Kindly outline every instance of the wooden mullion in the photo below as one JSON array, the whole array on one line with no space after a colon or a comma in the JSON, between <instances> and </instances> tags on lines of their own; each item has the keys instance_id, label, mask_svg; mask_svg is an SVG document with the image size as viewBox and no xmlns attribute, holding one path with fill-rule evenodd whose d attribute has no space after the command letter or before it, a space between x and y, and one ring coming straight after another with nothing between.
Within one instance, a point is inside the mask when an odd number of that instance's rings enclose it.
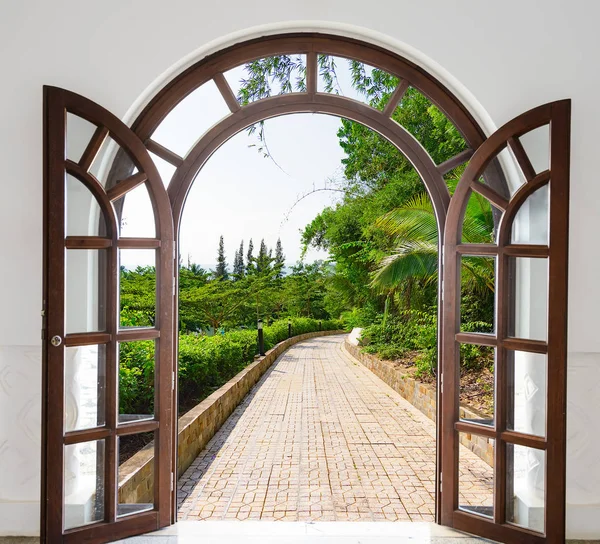
<instances>
[{"instance_id":1,"label":"wooden mullion","mask_svg":"<svg viewBox=\"0 0 600 544\"><path fill-rule=\"evenodd\" d=\"M457 432L459 432L478 435L497 440L498 434L493 426L479 424L462 420L455 421L454 428Z\"/></svg>"},{"instance_id":2,"label":"wooden mullion","mask_svg":"<svg viewBox=\"0 0 600 544\"><path fill-rule=\"evenodd\" d=\"M493 334L485 333L476 333L460 332L455 335L456 341L465 344L472 344L486 346L496 346L498 343L497 337Z\"/></svg>"},{"instance_id":3,"label":"wooden mullion","mask_svg":"<svg viewBox=\"0 0 600 544\"><path fill-rule=\"evenodd\" d=\"M548 246L538 245L512 244L514 245L507 246L503 248L504 254L513 257L526 257L543 258L548 257L550 251Z\"/></svg>"},{"instance_id":4,"label":"wooden mullion","mask_svg":"<svg viewBox=\"0 0 600 544\"><path fill-rule=\"evenodd\" d=\"M93 236L67 236L65 239L65 249L105 249L112 246L112 239Z\"/></svg>"},{"instance_id":5,"label":"wooden mullion","mask_svg":"<svg viewBox=\"0 0 600 544\"><path fill-rule=\"evenodd\" d=\"M512 151L528 183L536 177L536 172L520 140L518 137L513 137L508 139L508 145Z\"/></svg>"},{"instance_id":6,"label":"wooden mullion","mask_svg":"<svg viewBox=\"0 0 600 544\"><path fill-rule=\"evenodd\" d=\"M152 238L119 238L117 244L119 248L128 249L155 249L161 247L161 240Z\"/></svg>"},{"instance_id":7,"label":"wooden mullion","mask_svg":"<svg viewBox=\"0 0 600 544\"><path fill-rule=\"evenodd\" d=\"M493 205L503 211L507 209L508 205L508 200L502 196L493 189L487 185L478 181L473 181L471 184L471 189L480 194L490 201Z\"/></svg>"},{"instance_id":8,"label":"wooden mullion","mask_svg":"<svg viewBox=\"0 0 600 544\"><path fill-rule=\"evenodd\" d=\"M522 446L535 449L543 450L547 450L547 443L546 438L514 431L507 430L500 433L500 438L505 442Z\"/></svg>"},{"instance_id":9,"label":"wooden mullion","mask_svg":"<svg viewBox=\"0 0 600 544\"><path fill-rule=\"evenodd\" d=\"M236 111L240 110L240 105L228 82L222 73L216 73L213 78L214 81L217 87L228 107L231 113L235 113Z\"/></svg>"},{"instance_id":10,"label":"wooden mullion","mask_svg":"<svg viewBox=\"0 0 600 544\"><path fill-rule=\"evenodd\" d=\"M125 179L120 181L106 192L110 202L117 200L133 189L147 181L147 175L143 172L138 172Z\"/></svg>"},{"instance_id":11,"label":"wooden mullion","mask_svg":"<svg viewBox=\"0 0 600 544\"><path fill-rule=\"evenodd\" d=\"M83 170L88 171L91 166L107 136L109 135L109 130L103 126L97 127L97 128L82 155L78 163Z\"/></svg>"},{"instance_id":12,"label":"wooden mullion","mask_svg":"<svg viewBox=\"0 0 600 544\"><path fill-rule=\"evenodd\" d=\"M152 419L148 419L148 420L136 422L128 423L124 423L118 426L116 433L118 437L129 435L156 431L159 427L159 421Z\"/></svg>"},{"instance_id":13,"label":"wooden mullion","mask_svg":"<svg viewBox=\"0 0 600 544\"><path fill-rule=\"evenodd\" d=\"M113 541L117 534L119 539L140 534L155 531L158 527L158 512L154 511L149 511L138 514L135 514L119 519L112 523L101 522L92 524L81 528L66 531L64 536L61 540L57 541L66 544L79 544L83 542L87 544L101 544L107 542Z\"/></svg>"},{"instance_id":14,"label":"wooden mullion","mask_svg":"<svg viewBox=\"0 0 600 544\"><path fill-rule=\"evenodd\" d=\"M534 353L544 354L548 353L548 344L542 341L517 338L502 338L502 343L505 349L529 352Z\"/></svg>"},{"instance_id":15,"label":"wooden mullion","mask_svg":"<svg viewBox=\"0 0 600 544\"><path fill-rule=\"evenodd\" d=\"M491 244L477 244L459 244L456 249L460 255L475 256L496 256L498 253L498 246Z\"/></svg>"},{"instance_id":16,"label":"wooden mullion","mask_svg":"<svg viewBox=\"0 0 600 544\"><path fill-rule=\"evenodd\" d=\"M93 332L91 333L72 333L65 336L64 343L66 347L84 346L88 345L105 344L111 340L111 334L104 332Z\"/></svg>"},{"instance_id":17,"label":"wooden mullion","mask_svg":"<svg viewBox=\"0 0 600 544\"><path fill-rule=\"evenodd\" d=\"M496 266L496 332L499 339L506 338L508 332L510 283L507 264L507 258L503 253L502 248L500 248ZM507 411L506 407L507 387L507 376L505 360L505 347L500 341L496 349L496 358L494 368L495 373L494 426L498 435L507 429ZM506 522L506 482L507 478L506 467L506 444L500 439L496 439L494 455L494 520L498 525Z\"/></svg>"},{"instance_id":18,"label":"wooden mullion","mask_svg":"<svg viewBox=\"0 0 600 544\"><path fill-rule=\"evenodd\" d=\"M307 53L306 78L306 89L307 93L313 95L317 93L318 87L318 62L317 53L312 51Z\"/></svg>"},{"instance_id":19,"label":"wooden mullion","mask_svg":"<svg viewBox=\"0 0 600 544\"><path fill-rule=\"evenodd\" d=\"M410 84L406 79L401 79L396 88L393 92L385 106L382 114L386 117L392 117L393 114L396 108L401 101L404 95L409 88Z\"/></svg>"},{"instance_id":20,"label":"wooden mullion","mask_svg":"<svg viewBox=\"0 0 600 544\"><path fill-rule=\"evenodd\" d=\"M117 336L117 341L122 342L156 339L160 337L160 330L153 328L135 328L131 329L122 329L118 331Z\"/></svg>"},{"instance_id":21,"label":"wooden mullion","mask_svg":"<svg viewBox=\"0 0 600 544\"><path fill-rule=\"evenodd\" d=\"M111 429L103 427L72 431L65 434L64 439L65 445L69 445L105 439L109 437L112 433Z\"/></svg>"},{"instance_id":22,"label":"wooden mullion","mask_svg":"<svg viewBox=\"0 0 600 544\"><path fill-rule=\"evenodd\" d=\"M148 150L174 166L178 168L184 163L184 159L172 151L153 140L148 139L145 144Z\"/></svg>"},{"instance_id":23,"label":"wooden mullion","mask_svg":"<svg viewBox=\"0 0 600 544\"><path fill-rule=\"evenodd\" d=\"M447 160L439 164L437 168L441 175L445 175L446 174L458 166L465 163L472 157L475 150L468 148Z\"/></svg>"}]
</instances>

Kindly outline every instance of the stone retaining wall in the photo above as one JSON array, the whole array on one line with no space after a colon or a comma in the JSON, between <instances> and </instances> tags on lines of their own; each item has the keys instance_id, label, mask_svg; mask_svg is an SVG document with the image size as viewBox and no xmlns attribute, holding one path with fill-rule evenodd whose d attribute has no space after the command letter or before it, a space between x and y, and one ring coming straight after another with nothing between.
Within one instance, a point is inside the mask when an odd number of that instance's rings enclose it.
<instances>
[{"instance_id":1,"label":"stone retaining wall","mask_svg":"<svg viewBox=\"0 0 600 544\"><path fill-rule=\"evenodd\" d=\"M291 346L301 341L320 336L343 334L345 331L319 331L295 336L279 343L262 357L250 364L224 385L178 419L178 478L182 475L255 384L278 357ZM154 457L154 444L150 443L119 467L119 490L118 494L120 503L153 503Z\"/></svg>"},{"instance_id":2,"label":"stone retaining wall","mask_svg":"<svg viewBox=\"0 0 600 544\"><path fill-rule=\"evenodd\" d=\"M403 373L401 369L396 368L390 361L382 360L373 355L362 352L361 348L347 339L345 343L345 349L355 358L430 419L435 422L436 416L437 393L435 385L425 384ZM494 452L492 443L485 437L462 433L459 441L492 467ZM469 407L460 406L460 415L461 419L485 419L486 416Z\"/></svg>"}]
</instances>

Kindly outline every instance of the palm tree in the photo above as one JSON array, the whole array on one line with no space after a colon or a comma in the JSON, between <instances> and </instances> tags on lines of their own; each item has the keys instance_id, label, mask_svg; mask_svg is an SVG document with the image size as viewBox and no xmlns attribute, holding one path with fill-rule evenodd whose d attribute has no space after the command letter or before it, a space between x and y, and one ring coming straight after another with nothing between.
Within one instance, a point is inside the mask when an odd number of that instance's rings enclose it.
<instances>
[{"instance_id":1,"label":"palm tree","mask_svg":"<svg viewBox=\"0 0 600 544\"><path fill-rule=\"evenodd\" d=\"M406 285L413 286L417 279L425 285L438 280L438 235L436 219L428 194L422 193L413 197L402 206L389 212L378 219L375 225L393 239L394 252L382 258L372 277L372 286L382 292L393 292ZM462 238L463 243L493 243L495 230L492 209L488 201L477 193L473 192L467 206L464 219ZM463 258L461 275L464 288L473 293L488 293L494 290L494 259L475 257Z\"/></svg>"}]
</instances>

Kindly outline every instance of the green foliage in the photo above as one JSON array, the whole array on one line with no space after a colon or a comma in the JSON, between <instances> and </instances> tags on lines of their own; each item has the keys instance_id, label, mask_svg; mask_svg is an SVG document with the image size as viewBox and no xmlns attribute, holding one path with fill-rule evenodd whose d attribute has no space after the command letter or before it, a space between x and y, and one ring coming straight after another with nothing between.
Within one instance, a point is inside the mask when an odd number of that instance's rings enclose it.
<instances>
[{"instance_id":1,"label":"green foliage","mask_svg":"<svg viewBox=\"0 0 600 544\"><path fill-rule=\"evenodd\" d=\"M214 390L224 384L252 361L257 353L257 329L240 329L208 337L196 334L179 334L179 387L180 405L187 406L199 402ZM154 383L154 341L149 341L120 343L120 373L119 404L121 413L136 414L151 414L153 409ZM290 318L293 335L321 330L341 330L344 326L340 320L319 320L307 318ZM275 321L264 328L265 349L270 349L288 337L288 319Z\"/></svg>"}]
</instances>

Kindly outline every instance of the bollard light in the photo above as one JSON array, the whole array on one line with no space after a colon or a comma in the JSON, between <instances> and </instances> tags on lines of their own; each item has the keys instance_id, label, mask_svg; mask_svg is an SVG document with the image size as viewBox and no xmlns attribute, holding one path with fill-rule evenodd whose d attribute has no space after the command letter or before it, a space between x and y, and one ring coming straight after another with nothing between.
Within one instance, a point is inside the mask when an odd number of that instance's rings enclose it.
<instances>
[{"instance_id":1,"label":"bollard light","mask_svg":"<svg viewBox=\"0 0 600 544\"><path fill-rule=\"evenodd\" d=\"M263 324L262 319L258 319L257 323L258 335L258 345L259 355L264 356L265 354L264 349L264 345Z\"/></svg>"}]
</instances>

